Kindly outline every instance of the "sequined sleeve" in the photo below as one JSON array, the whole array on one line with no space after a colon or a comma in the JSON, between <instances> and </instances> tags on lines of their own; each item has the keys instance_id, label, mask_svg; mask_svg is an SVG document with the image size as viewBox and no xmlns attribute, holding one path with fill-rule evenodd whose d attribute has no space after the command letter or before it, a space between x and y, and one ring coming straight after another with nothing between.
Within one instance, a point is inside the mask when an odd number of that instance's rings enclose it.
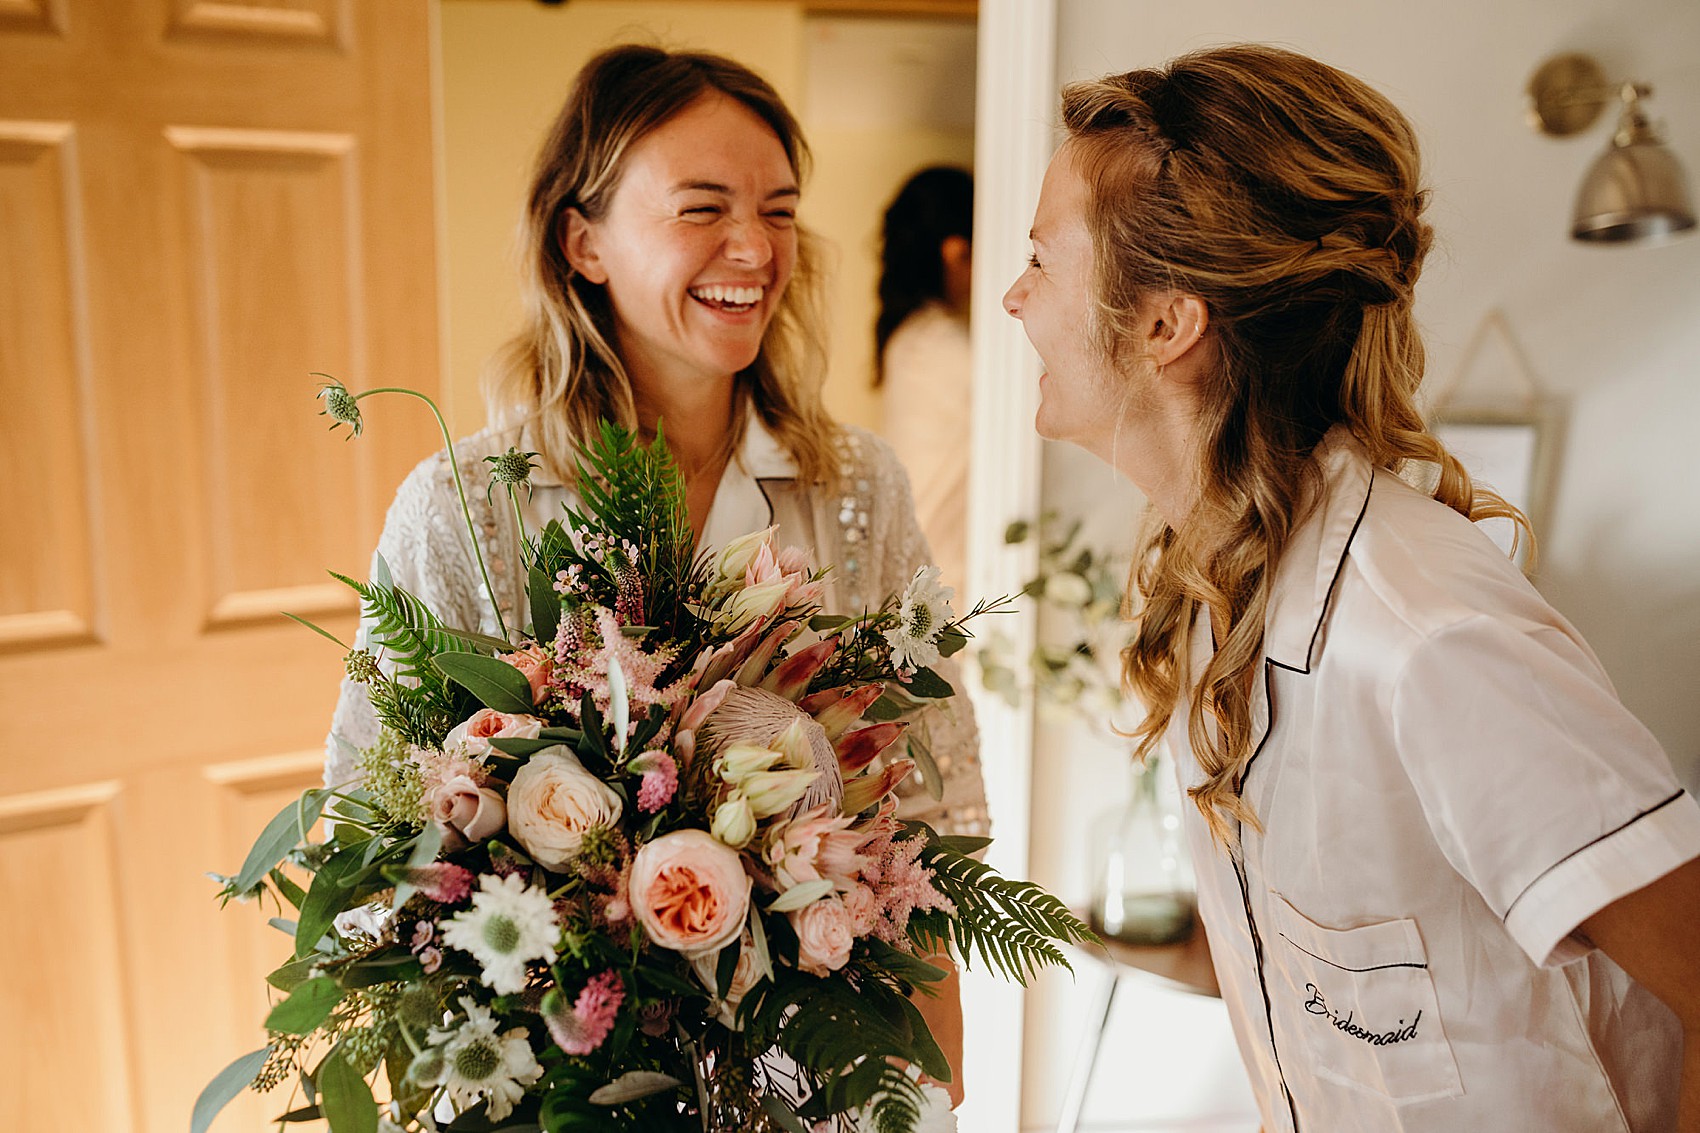
<instances>
[{"instance_id":1,"label":"sequined sleeve","mask_svg":"<svg viewBox=\"0 0 1700 1133\"><path fill-rule=\"evenodd\" d=\"M844 576L844 594L854 605L859 597L872 605L888 594L900 593L918 569L933 562L930 549L917 520L908 476L886 441L861 429L845 428L841 451L845 473L837 503L844 547L840 563ZM929 747L943 782L942 799L933 800L916 776L899 786L903 816L927 821L942 833L987 834L990 826L980 762L978 731L959 664L948 658L938 668L959 694L927 712L916 723L917 736ZM960 612L971 600L959 594L953 604Z\"/></svg>"},{"instance_id":2,"label":"sequined sleeve","mask_svg":"<svg viewBox=\"0 0 1700 1133\"><path fill-rule=\"evenodd\" d=\"M468 540L466 522L446 452L440 452L419 464L400 485L388 512L369 578L377 574L377 560L381 557L395 585L417 597L446 625L495 632L494 618ZM354 759L358 751L377 742L379 727L364 686L344 678L326 742L325 783L348 783L357 777ZM500 511L489 506L484 492L473 487L483 482L482 457L494 444L482 433L457 442L463 481L468 485L468 504L490 562L493 580L508 607L515 582L498 550L506 531ZM371 622L363 617L355 640L358 648L371 648ZM380 650L379 665L390 670Z\"/></svg>"}]
</instances>

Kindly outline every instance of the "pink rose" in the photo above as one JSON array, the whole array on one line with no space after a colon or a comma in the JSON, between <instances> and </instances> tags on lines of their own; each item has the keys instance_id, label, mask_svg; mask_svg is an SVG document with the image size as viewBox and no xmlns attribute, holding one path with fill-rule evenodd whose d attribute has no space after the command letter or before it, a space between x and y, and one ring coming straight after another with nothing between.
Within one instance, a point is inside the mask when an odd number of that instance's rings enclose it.
<instances>
[{"instance_id":1,"label":"pink rose","mask_svg":"<svg viewBox=\"0 0 1700 1133\"><path fill-rule=\"evenodd\" d=\"M799 944L798 965L801 970L820 976L839 969L847 963L854 940L850 917L842 900L835 895L828 895L799 910L787 914L797 935Z\"/></svg>"},{"instance_id":2,"label":"pink rose","mask_svg":"<svg viewBox=\"0 0 1700 1133\"><path fill-rule=\"evenodd\" d=\"M850 922L852 933L857 937L868 935L872 930L880 915L880 903L878 898L869 887L858 882L842 895L842 900Z\"/></svg>"},{"instance_id":3,"label":"pink rose","mask_svg":"<svg viewBox=\"0 0 1700 1133\"><path fill-rule=\"evenodd\" d=\"M506 807L500 795L490 788L480 786L468 776L458 775L444 782L430 791L426 799L428 810L432 818L446 834L458 836L468 842L480 842L502 829L506 819Z\"/></svg>"},{"instance_id":4,"label":"pink rose","mask_svg":"<svg viewBox=\"0 0 1700 1133\"><path fill-rule=\"evenodd\" d=\"M552 677L554 662L541 646L534 644L513 653L495 655L517 669L527 678L534 703L540 703Z\"/></svg>"},{"instance_id":5,"label":"pink rose","mask_svg":"<svg viewBox=\"0 0 1700 1133\"><path fill-rule=\"evenodd\" d=\"M489 740L497 738L538 738L543 724L540 719L527 715L502 713L490 708L481 708L468 719L451 730L444 738L443 747L446 753L462 746L480 756L487 754L492 749Z\"/></svg>"},{"instance_id":6,"label":"pink rose","mask_svg":"<svg viewBox=\"0 0 1700 1133\"><path fill-rule=\"evenodd\" d=\"M633 857L629 887L630 900L639 921L655 944L691 957L717 951L738 936L748 909L751 883L739 855L704 830L686 829L663 835L643 845Z\"/></svg>"}]
</instances>

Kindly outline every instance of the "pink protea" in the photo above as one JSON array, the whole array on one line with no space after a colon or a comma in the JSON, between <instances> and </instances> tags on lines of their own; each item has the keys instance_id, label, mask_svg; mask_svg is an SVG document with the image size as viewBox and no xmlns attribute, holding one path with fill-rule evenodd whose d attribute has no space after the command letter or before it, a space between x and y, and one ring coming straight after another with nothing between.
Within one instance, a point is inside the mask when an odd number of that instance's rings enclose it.
<instances>
[{"instance_id":1,"label":"pink protea","mask_svg":"<svg viewBox=\"0 0 1700 1133\"><path fill-rule=\"evenodd\" d=\"M588 1055L599 1047L612 1029L625 996L625 990L617 973L612 968L592 978L579 993L571 1008L567 1008L565 998L556 988L544 998L543 1015L552 1036L563 1051L571 1055Z\"/></svg>"},{"instance_id":2,"label":"pink protea","mask_svg":"<svg viewBox=\"0 0 1700 1133\"><path fill-rule=\"evenodd\" d=\"M669 803L676 793L678 782L677 765L671 756L661 750L651 750L643 753L630 762L629 769L642 775L637 797L638 809L648 813L654 813Z\"/></svg>"}]
</instances>

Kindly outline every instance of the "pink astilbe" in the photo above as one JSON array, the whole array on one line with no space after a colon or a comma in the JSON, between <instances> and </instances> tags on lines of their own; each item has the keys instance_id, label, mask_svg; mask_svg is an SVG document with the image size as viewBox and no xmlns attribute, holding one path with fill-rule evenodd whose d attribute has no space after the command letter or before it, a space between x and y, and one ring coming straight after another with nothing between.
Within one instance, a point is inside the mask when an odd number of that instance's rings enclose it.
<instances>
[{"instance_id":1,"label":"pink astilbe","mask_svg":"<svg viewBox=\"0 0 1700 1133\"><path fill-rule=\"evenodd\" d=\"M470 753L467 748L457 745L453 751L447 752L415 747L411 749L410 758L419 769L423 791L427 796L434 790L455 779L464 776L480 787L488 785L491 776L481 759Z\"/></svg>"},{"instance_id":2,"label":"pink astilbe","mask_svg":"<svg viewBox=\"0 0 1700 1133\"><path fill-rule=\"evenodd\" d=\"M625 678L630 714L630 730L636 730L653 704L671 708L691 691L689 679L681 678L659 688L655 683L678 656L677 648L664 646L648 653L623 634L616 613L600 607L594 612L595 628L601 644L570 617L563 617L556 643L555 687L566 695L569 707L586 692L590 693L599 711L606 715L610 707L609 663L617 659Z\"/></svg>"},{"instance_id":3,"label":"pink astilbe","mask_svg":"<svg viewBox=\"0 0 1700 1133\"><path fill-rule=\"evenodd\" d=\"M909 946L906 934L909 919L914 913L935 910L954 916L956 907L932 885L933 871L919 864L918 858L925 845L925 838L917 836L899 840L890 832L883 830L863 845L862 852L871 862L863 872L863 879L877 903L877 912L871 919L871 934L891 945L907 950Z\"/></svg>"},{"instance_id":4,"label":"pink astilbe","mask_svg":"<svg viewBox=\"0 0 1700 1133\"><path fill-rule=\"evenodd\" d=\"M472 872L456 864L445 862L434 862L409 870L406 879L419 894L431 900L447 905L457 904L466 900L474 888L475 876Z\"/></svg>"},{"instance_id":5,"label":"pink astilbe","mask_svg":"<svg viewBox=\"0 0 1700 1133\"><path fill-rule=\"evenodd\" d=\"M544 1001L544 1017L552 1037L567 1055L589 1055L600 1046L612 1029L625 996L625 990L617 973L611 969L592 978L580 992L570 1009L565 1008L565 999L554 991Z\"/></svg>"},{"instance_id":6,"label":"pink astilbe","mask_svg":"<svg viewBox=\"0 0 1700 1133\"><path fill-rule=\"evenodd\" d=\"M654 813L668 804L676 793L678 782L677 766L672 757L663 751L653 750L645 752L630 762L629 769L642 775L637 797L638 808L647 813Z\"/></svg>"}]
</instances>

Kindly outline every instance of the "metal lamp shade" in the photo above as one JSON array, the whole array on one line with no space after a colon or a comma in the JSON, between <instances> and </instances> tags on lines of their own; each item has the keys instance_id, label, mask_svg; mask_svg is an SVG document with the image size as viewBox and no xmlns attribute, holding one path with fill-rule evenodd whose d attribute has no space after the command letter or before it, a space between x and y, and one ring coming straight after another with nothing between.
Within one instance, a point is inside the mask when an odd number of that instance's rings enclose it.
<instances>
[{"instance_id":1,"label":"metal lamp shade","mask_svg":"<svg viewBox=\"0 0 1700 1133\"><path fill-rule=\"evenodd\" d=\"M1613 145L1593 163L1583 182L1576 201L1572 234L1576 240L1595 242L1622 242L1669 236L1693 228L1697 222L1684 170L1668 148L1644 137Z\"/></svg>"}]
</instances>

